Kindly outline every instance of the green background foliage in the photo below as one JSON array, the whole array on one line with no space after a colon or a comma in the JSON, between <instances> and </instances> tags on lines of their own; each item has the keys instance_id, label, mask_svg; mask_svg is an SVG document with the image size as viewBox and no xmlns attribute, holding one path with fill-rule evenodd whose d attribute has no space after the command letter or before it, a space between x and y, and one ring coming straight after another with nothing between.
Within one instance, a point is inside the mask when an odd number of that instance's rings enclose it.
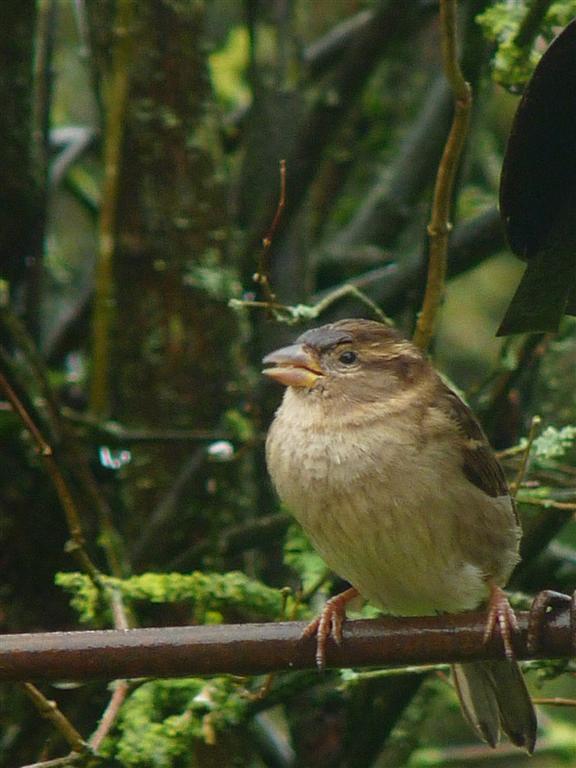
<instances>
[{"instance_id":1,"label":"green background foliage","mask_svg":"<svg viewBox=\"0 0 576 768\"><path fill-rule=\"evenodd\" d=\"M0 216L0 367L49 445L80 515L86 551L102 576L80 572L62 506L29 431L0 398L0 624L3 633L113 627L110 595L120 596L133 627L285 620L314 616L325 599L345 587L327 568L272 493L264 464L263 438L281 393L260 378L261 357L306 327L347 316L388 316L410 337L424 288L432 188L454 107L441 68L437 3L346 0L259 2L164 0L117 0L22 2L7 0L0 49L5 64L2 156L5 181ZM460 0L460 61L475 94L471 128L456 188L445 301L431 353L439 369L464 392L489 433L511 483L516 479L534 416L542 417L518 499L526 533L524 559L512 582L520 606L543 587L572 593L576 580L576 395L576 321L566 317L558 333L494 338L523 268L505 243L496 207L500 169L518 96L553 36L576 14L573 2ZM470 754L484 765L552 766L576 760L576 720L573 707L540 706L540 746L532 758L477 746L462 720L444 665L427 668L285 672L271 679L224 677L131 681L126 698L97 753L58 764L131 768L208 768L212 766L350 768L469 765ZM66 756L69 747L49 723L42 720L17 684L0 686L0 767L11 768ZM87 740L94 732L115 684L40 684ZM575 699L573 663L528 662L528 683L536 697ZM279 160L287 159L286 205L268 251L261 250L279 201ZM252 277L260 270L270 281L275 306L261 306L269 296ZM353 615L373 616L367 605Z\"/></svg>"}]
</instances>

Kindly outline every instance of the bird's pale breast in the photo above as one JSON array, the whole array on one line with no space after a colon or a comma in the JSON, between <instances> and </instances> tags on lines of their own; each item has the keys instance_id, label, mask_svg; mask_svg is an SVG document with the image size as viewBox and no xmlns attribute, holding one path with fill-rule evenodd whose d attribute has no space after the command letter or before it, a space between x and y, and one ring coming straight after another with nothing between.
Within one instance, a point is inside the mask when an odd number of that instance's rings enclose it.
<instances>
[{"instance_id":1,"label":"bird's pale breast","mask_svg":"<svg viewBox=\"0 0 576 768\"><path fill-rule=\"evenodd\" d=\"M288 390L268 436L267 449L269 471L281 499L298 520L329 567L356 587L365 598L384 611L400 615L422 615L443 611L456 612L476 607L486 596L485 577L490 576L503 585L517 560L518 536L511 500L506 496L492 498L468 481L459 467L460 457L453 441L437 434L427 440L414 431L422 427L383 407L379 412L343 406L336 418L333 412L328 420L325 405Z\"/></svg>"}]
</instances>

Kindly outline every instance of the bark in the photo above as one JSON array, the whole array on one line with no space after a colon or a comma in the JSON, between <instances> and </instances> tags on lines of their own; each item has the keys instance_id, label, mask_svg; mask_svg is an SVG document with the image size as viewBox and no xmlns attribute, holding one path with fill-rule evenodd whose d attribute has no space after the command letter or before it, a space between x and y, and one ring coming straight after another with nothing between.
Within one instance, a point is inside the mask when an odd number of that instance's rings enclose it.
<instances>
[{"instance_id":1,"label":"bark","mask_svg":"<svg viewBox=\"0 0 576 768\"><path fill-rule=\"evenodd\" d=\"M163 0L155 3L137 3L133 22L124 33L132 37L127 106L119 171L118 200L115 220L112 293L115 307L110 358L109 399L113 416L132 427L200 429L214 427L231 401L230 391L235 389L234 374L236 319L226 305L233 272L229 271L226 195L219 151L217 125L207 68L203 4ZM137 450L130 472L135 492L130 504L138 510L137 521L150 514L187 455L186 449L149 445ZM112 34L114 9L104 1L90 5L94 42L103 82L112 75L113 60L106 54L114 40ZM191 479L200 508L207 500L205 472Z\"/></svg>"}]
</instances>

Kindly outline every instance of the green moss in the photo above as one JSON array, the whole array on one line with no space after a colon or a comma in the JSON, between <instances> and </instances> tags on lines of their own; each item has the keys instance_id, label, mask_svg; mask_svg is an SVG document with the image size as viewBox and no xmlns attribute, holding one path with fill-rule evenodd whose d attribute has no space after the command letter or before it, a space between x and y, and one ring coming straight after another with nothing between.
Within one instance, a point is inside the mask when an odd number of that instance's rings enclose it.
<instances>
[{"instance_id":1,"label":"green moss","mask_svg":"<svg viewBox=\"0 0 576 768\"><path fill-rule=\"evenodd\" d=\"M96 622L96 618L106 610L101 599L101 595L98 589L92 580L84 574L76 572L68 573L57 573L55 577L55 583L60 586L72 595L70 602L71 606L77 613L82 623L91 623Z\"/></svg>"},{"instance_id":2,"label":"green moss","mask_svg":"<svg viewBox=\"0 0 576 768\"><path fill-rule=\"evenodd\" d=\"M172 768L195 765L194 754L194 742L210 742L218 740L218 734L241 723L245 717L250 705L243 688L229 678L223 677L208 680L195 678L179 680L152 681L144 684L134 691L124 705L113 733L103 746L102 751L106 757L116 759L127 768Z\"/></svg>"},{"instance_id":3,"label":"green moss","mask_svg":"<svg viewBox=\"0 0 576 768\"><path fill-rule=\"evenodd\" d=\"M172 603L189 601L192 605L195 621L207 623L219 623L227 611L241 612L250 617L276 619L282 615L283 597L281 590L270 588L240 572L218 573L194 572L190 574L172 573L147 573L123 580L104 576L104 583L119 590L127 601L144 601L154 603ZM101 624L109 621L108 610L103 604L100 594L88 576L76 572L56 574L56 584L72 594L71 604L78 613L82 622Z\"/></svg>"}]
</instances>

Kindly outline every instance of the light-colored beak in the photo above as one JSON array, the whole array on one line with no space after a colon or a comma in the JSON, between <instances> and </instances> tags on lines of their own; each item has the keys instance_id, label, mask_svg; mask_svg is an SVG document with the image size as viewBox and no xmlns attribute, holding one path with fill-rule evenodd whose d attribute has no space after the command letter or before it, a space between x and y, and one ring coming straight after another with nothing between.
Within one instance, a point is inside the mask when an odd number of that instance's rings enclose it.
<instances>
[{"instance_id":1,"label":"light-colored beak","mask_svg":"<svg viewBox=\"0 0 576 768\"><path fill-rule=\"evenodd\" d=\"M320 364L312 349L304 345L296 344L272 352L263 359L263 363L274 366L263 370L263 374L276 381L286 386L311 388L323 374Z\"/></svg>"}]
</instances>

